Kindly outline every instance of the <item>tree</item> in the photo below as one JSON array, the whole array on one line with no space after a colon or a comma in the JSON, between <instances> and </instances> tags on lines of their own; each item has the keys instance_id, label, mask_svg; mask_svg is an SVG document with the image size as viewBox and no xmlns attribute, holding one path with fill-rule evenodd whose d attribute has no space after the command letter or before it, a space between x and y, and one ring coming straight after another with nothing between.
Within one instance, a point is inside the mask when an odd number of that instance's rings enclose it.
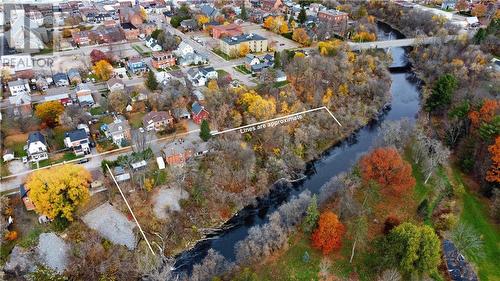
<instances>
[{"instance_id":1,"label":"tree","mask_svg":"<svg viewBox=\"0 0 500 281\"><path fill-rule=\"evenodd\" d=\"M113 69L113 68L110 63L105 60L99 60L92 68L92 69L95 75L100 79L106 81L110 79Z\"/></svg>"},{"instance_id":2,"label":"tree","mask_svg":"<svg viewBox=\"0 0 500 281\"><path fill-rule=\"evenodd\" d=\"M491 156L491 162L492 162L491 166L487 172L486 176L486 180L489 182L498 183L496 184L500 183L500 136L496 136L495 143L489 146L488 150Z\"/></svg>"},{"instance_id":3,"label":"tree","mask_svg":"<svg viewBox=\"0 0 500 281\"><path fill-rule=\"evenodd\" d=\"M281 64L280 53L276 51L274 53L274 66L272 67L277 68L275 69L281 68Z\"/></svg>"},{"instance_id":4,"label":"tree","mask_svg":"<svg viewBox=\"0 0 500 281\"><path fill-rule=\"evenodd\" d=\"M472 15L478 17L478 18L483 17L485 16L487 11L487 7L486 5L481 3L478 3L474 5L471 12Z\"/></svg>"},{"instance_id":5,"label":"tree","mask_svg":"<svg viewBox=\"0 0 500 281\"><path fill-rule=\"evenodd\" d=\"M207 120L203 120L200 127L200 137L202 140L206 142L207 141L211 138L211 135L209 125Z\"/></svg>"},{"instance_id":6,"label":"tree","mask_svg":"<svg viewBox=\"0 0 500 281\"><path fill-rule=\"evenodd\" d=\"M159 34L164 33L164 31L160 29L156 29L151 33L151 37L155 39L158 39Z\"/></svg>"},{"instance_id":7,"label":"tree","mask_svg":"<svg viewBox=\"0 0 500 281\"><path fill-rule=\"evenodd\" d=\"M484 257L483 241L480 234L475 231L475 229L470 226L463 223L459 223L450 233L450 237L454 244L461 254L465 254L469 259L476 261Z\"/></svg>"},{"instance_id":8,"label":"tree","mask_svg":"<svg viewBox=\"0 0 500 281\"><path fill-rule=\"evenodd\" d=\"M149 71L148 74L147 78L145 82L146 87L151 91L154 91L158 89L158 82L153 71Z\"/></svg>"},{"instance_id":9,"label":"tree","mask_svg":"<svg viewBox=\"0 0 500 281\"><path fill-rule=\"evenodd\" d=\"M70 106L66 106L64 111L60 117L59 119L61 124L64 124L65 127L71 128L75 128L77 125L82 124L88 124L88 123L92 118L81 107L76 105L72 105Z\"/></svg>"},{"instance_id":10,"label":"tree","mask_svg":"<svg viewBox=\"0 0 500 281\"><path fill-rule=\"evenodd\" d=\"M179 42L176 36L171 34L170 32L164 32L162 29L162 31L158 36L157 41L158 39L158 44L162 46L163 50L167 51L171 51L176 49L178 45Z\"/></svg>"},{"instance_id":11,"label":"tree","mask_svg":"<svg viewBox=\"0 0 500 281\"><path fill-rule=\"evenodd\" d=\"M395 269L386 269L388 270L384 270L381 275L377 278L377 281L401 281L402 279L402 277L400 273Z\"/></svg>"},{"instance_id":12,"label":"tree","mask_svg":"<svg viewBox=\"0 0 500 281\"><path fill-rule=\"evenodd\" d=\"M304 28L298 28L293 31L292 38L295 41L305 46L309 46L311 42L310 43L310 38Z\"/></svg>"},{"instance_id":13,"label":"tree","mask_svg":"<svg viewBox=\"0 0 500 281\"><path fill-rule=\"evenodd\" d=\"M411 165L402 159L395 148L377 148L369 154L364 156L360 161L360 166L362 174L362 178L366 181L370 181L372 180L376 182L384 189L386 189L394 193L399 194L409 189L413 188L416 182L412 175Z\"/></svg>"},{"instance_id":14,"label":"tree","mask_svg":"<svg viewBox=\"0 0 500 281\"><path fill-rule=\"evenodd\" d=\"M388 216L390 217L387 217L384 223L384 226L383 233L387 235L388 234L396 227L401 223L399 219L397 217L393 216Z\"/></svg>"},{"instance_id":15,"label":"tree","mask_svg":"<svg viewBox=\"0 0 500 281\"><path fill-rule=\"evenodd\" d=\"M463 11L468 10L469 6L468 1L466 0L458 0L455 6L455 9L459 11Z\"/></svg>"},{"instance_id":16,"label":"tree","mask_svg":"<svg viewBox=\"0 0 500 281\"><path fill-rule=\"evenodd\" d=\"M457 86L457 79L453 75L449 74L445 74L438 79L432 90L431 94L428 98L426 102L425 107L428 112L432 112L436 110L441 109L445 107L450 104L452 97L453 93Z\"/></svg>"},{"instance_id":17,"label":"tree","mask_svg":"<svg viewBox=\"0 0 500 281\"><path fill-rule=\"evenodd\" d=\"M248 17L245 4L244 5L244 1L243 0L241 7L240 18L243 20L247 20Z\"/></svg>"},{"instance_id":18,"label":"tree","mask_svg":"<svg viewBox=\"0 0 500 281\"><path fill-rule=\"evenodd\" d=\"M274 17L270 16L269 16L264 20L263 25L263 27L269 30L273 30L275 25L275 22Z\"/></svg>"},{"instance_id":19,"label":"tree","mask_svg":"<svg viewBox=\"0 0 500 281\"><path fill-rule=\"evenodd\" d=\"M254 91L249 91L251 92L244 93L241 97L239 102L246 107L247 112L254 116L256 119L261 120L267 119L275 115L276 111L276 107L275 100L271 98L264 98L258 94Z\"/></svg>"},{"instance_id":20,"label":"tree","mask_svg":"<svg viewBox=\"0 0 500 281\"><path fill-rule=\"evenodd\" d=\"M90 194L88 189L92 178L91 174L82 166L70 164L60 166L36 171L30 174L26 182L26 188L30 191L29 196L33 203L37 212L52 219L60 217L72 222L74 212L89 199Z\"/></svg>"},{"instance_id":21,"label":"tree","mask_svg":"<svg viewBox=\"0 0 500 281\"><path fill-rule=\"evenodd\" d=\"M219 89L217 80L210 80L207 85L207 88L211 91L215 91Z\"/></svg>"},{"instance_id":22,"label":"tree","mask_svg":"<svg viewBox=\"0 0 500 281\"><path fill-rule=\"evenodd\" d=\"M208 17L204 15L199 15L197 19L198 25L202 26L202 27L210 21Z\"/></svg>"},{"instance_id":23,"label":"tree","mask_svg":"<svg viewBox=\"0 0 500 281\"><path fill-rule=\"evenodd\" d=\"M303 228L306 233L311 233L317 226L318 220L320 215L317 204L317 197L318 196L314 195L313 196L310 203L309 204L306 212L306 216L303 223Z\"/></svg>"},{"instance_id":24,"label":"tree","mask_svg":"<svg viewBox=\"0 0 500 281\"><path fill-rule=\"evenodd\" d=\"M288 24L285 22L286 23L282 23L279 28L279 32L280 34L284 34L289 32Z\"/></svg>"},{"instance_id":25,"label":"tree","mask_svg":"<svg viewBox=\"0 0 500 281\"><path fill-rule=\"evenodd\" d=\"M356 32L352 37L352 40L356 42L371 42L376 40L376 35L367 31L358 31L360 32Z\"/></svg>"},{"instance_id":26,"label":"tree","mask_svg":"<svg viewBox=\"0 0 500 281\"><path fill-rule=\"evenodd\" d=\"M367 216L363 215L349 222L348 227L348 235L354 240L351 252L350 261L351 264L355 254L355 250L358 245L364 246L366 244L366 240L368 232L368 225Z\"/></svg>"},{"instance_id":27,"label":"tree","mask_svg":"<svg viewBox=\"0 0 500 281\"><path fill-rule=\"evenodd\" d=\"M93 64L94 64L102 60L108 61L109 59L107 55L105 53L98 49L93 49L90 54L91 62Z\"/></svg>"},{"instance_id":28,"label":"tree","mask_svg":"<svg viewBox=\"0 0 500 281\"><path fill-rule=\"evenodd\" d=\"M125 109L128 104L128 99L126 95L123 93L118 91L116 92L111 92L108 96L108 102L109 106L113 111L122 113Z\"/></svg>"},{"instance_id":29,"label":"tree","mask_svg":"<svg viewBox=\"0 0 500 281\"><path fill-rule=\"evenodd\" d=\"M320 216L317 229L313 232L312 237L312 246L316 248L321 249L324 255L328 255L331 251L341 248L342 238L345 233L345 229L344 225L340 222L337 216L333 212L329 211L324 211Z\"/></svg>"},{"instance_id":30,"label":"tree","mask_svg":"<svg viewBox=\"0 0 500 281\"><path fill-rule=\"evenodd\" d=\"M426 225L418 226L411 223L403 223L392 230L384 239L381 249L380 255L388 265L398 267L404 273L410 275L415 272L420 274L435 271L440 262L440 257L441 247L439 238L431 227Z\"/></svg>"},{"instance_id":31,"label":"tree","mask_svg":"<svg viewBox=\"0 0 500 281\"><path fill-rule=\"evenodd\" d=\"M239 56L242 57L246 56L250 51L249 45L246 43L241 43L239 47Z\"/></svg>"},{"instance_id":32,"label":"tree","mask_svg":"<svg viewBox=\"0 0 500 281\"><path fill-rule=\"evenodd\" d=\"M473 38L473 42L478 45L482 43L486 38L488 34L484 28L479 28Z\"/></svg>"},{"instance_id":33,"label":"tree","mask_svg":"<svg viewBox=\"0 0 500 281\"><path fill-rule=\"evenodd\" d=\"M59 119L61 115L64 111L64 106L58 101L48 101L50 102L45 102L36 106L35 111L35 115L43 122L48 126L52 128L59 124Z\"/></svg>"},{"instance_id":34,"label":"tree","mask_svg":"<svg viewBox=\"0 0 500 281\"><path fill-rule=\"evenodd\" d=\"M304 4L303 6L302 4L301 9L297 18L298 21L301 25L305 23L307 19L307 15L306 12Z\"/></svg>"}]
</instances>

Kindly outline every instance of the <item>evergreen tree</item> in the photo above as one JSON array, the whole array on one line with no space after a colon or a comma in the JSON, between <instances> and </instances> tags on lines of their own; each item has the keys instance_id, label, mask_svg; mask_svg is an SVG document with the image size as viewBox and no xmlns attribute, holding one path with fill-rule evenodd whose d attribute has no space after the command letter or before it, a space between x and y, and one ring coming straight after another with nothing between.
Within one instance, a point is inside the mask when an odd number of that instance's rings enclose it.
<instances>
[{"instance_id":1,"label":"evergreen tree","mask_svg":"<svg viewBox=\"0 0 500 281\"><path fill-rule=\"evenodd\" d=\"M247 20L248 17L246 9L244 2L243 2L241 6L241 12L240 16L242 20Z\"/></svg>"},{"instance_id":2,"label":"evergreen tree","mask_svg":"<svg viewBox=\"0 0 500 281\"><path fill-rule=\"evenodd\" d=\"M305 9L304 5L302 5L302 6L297 19L300 24L304 24L306 22L307 18L306 10Z\"/></svg>"},{"instance_id":3,"label":"evergreen tree","mask_svg":"<svg viewBox=\"0 0 500 281\"><path fill-rule=\"evenodd\" d=\"M320 215L317 204L317 196L313 195L309 204L306 212L306 216L303 223L303 230L308 233L310 233L316 228L318 220Z\"/></svg>"},{"instance_id":4,"label":"evergreen tree","mask_svg":"<svg viewBox=\"0 0 500 281\"><path fill-rule=\"evenodd\" d=\"M476 44L481 44L483 40L487 37L487 33L485 29L481 28L480 27L476 33L473 38L473 42Z\"/></svg>"},{"instance_id":5,"label":"evergreen tree","mask_svg":"<svg viewBox=\"0 0 500 281\"><path fill-rule=\"evenodd\" d=\"M158 81L157 81L155 76L153 72L154 71L149 71L147 79L145 82L146 87L150 90L153 91L157 89L158 87Z\"/></svg>"},{"instance_id":6,"label":"evergreen tree","mask_svg":"<svg viewBox=\"0 0 500 281\"><path fill-rule=\"evenodd\" d=\"M445 107L450 104L452 97L453 93L457 86L457 79L453 75L449 74L444 74L446 75L441 76L433 87L432 92L428 99L427 99L425 107L428 112L430 112L441 109Z\"/></svg>"},{"instance_id":7,"label":"evergreen tree","mask_svg":"<svg viewBox=\"0 0 500 281\"><path fill-rule=\"evenodd\" d=\"M274 68L276 69L281 68L281 66L280 53L276 51L274 53Z\"/></svg>"},{"instance_id":8,"label":"evergreen tree","mask_svg":"<svg viewBox=\"0 0 500 281\"><path fill-rule=\"evenodd\" d=\"M204 141L206 142L207 141L211 138L211 135L209 125L207 121L205 120L203 120L201 124L200 131L200 138Z\"/></svg>"}]
</instances>

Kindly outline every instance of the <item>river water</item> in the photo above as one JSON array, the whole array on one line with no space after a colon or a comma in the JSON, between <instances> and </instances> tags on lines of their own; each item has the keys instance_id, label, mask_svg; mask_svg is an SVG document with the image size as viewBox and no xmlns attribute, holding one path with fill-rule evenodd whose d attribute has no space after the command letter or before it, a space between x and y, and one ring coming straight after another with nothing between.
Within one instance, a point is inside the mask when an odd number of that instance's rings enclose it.
<instances>
[{"instance_id":1,"label":"river water","mask_svg":"<svg viewBox=\"0 0 500 281\"><path fill-rule=\"evenodd\" d=\"M394 59L390 69L397 69L390 74L392 80L391 89L391 106L383 112L379 119L370 123L339 144L328 149L321 158L310 163L307 170L307 177L299 182L293 184L291 188L276 184L268 196L258 199L255 205L245 207L226 223L223 230L213 234L206 240L197 243L193 248L182 253L176 257L175 271L190 271L193 265L200 262L206 255L208 250L212 248L231 261L235 260L234 245L246 237L250 228L257 225L261 225L267 222L267 216L292 197L299 194L305 190L309 190L313 193L318 193L321 187L333 177L338 174L349 170L357 161L359 157L370 150L378 136L380 127L384 122L406 118L413 122L416 117L420 107L420 94L419 89L408 67L402 67L407 65L406 55L408 51L403 48L393 48L388 50ZM405 38L399 33L384 23L378 23L378 40L384 40Z\"/></svg>"}]
</instances>

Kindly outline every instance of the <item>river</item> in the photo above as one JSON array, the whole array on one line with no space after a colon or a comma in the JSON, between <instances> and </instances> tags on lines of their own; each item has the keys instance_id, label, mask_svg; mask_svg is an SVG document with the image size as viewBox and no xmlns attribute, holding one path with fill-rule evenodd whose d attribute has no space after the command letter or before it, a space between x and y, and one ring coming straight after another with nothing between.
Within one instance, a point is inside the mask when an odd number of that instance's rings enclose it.
<instances>
[{"instance_id":1,"label":"river","mask_svg":"<svg viewBox=\"0 0 500 281\"><path fill-rule=\"evenodd\" d=\"M327 150L321 158L310 163L307 170L307 177L299 182L294 183L291 188L276 184L268 196L258 199L256 204L245 208L239 212L224 225L224 229L207 237L208 239L197 243L193 248L182 253L176 257L175 267L177 271L190 271L193 265L200 262L207 254L208 249L212 248L231 261L235 261L235 254L234 247L236 243L246 237L250 228L257 225L261 225L267 222L267 216L292 197L299 194L305 190L309 190L313 193L318 193L321 187L333 177L339 173L347 171L356 163L360 156L369 151L378 135L381 124L391 120L399 120L406 118L413 122L418 114L420 107L420 94L417 84L414 80L407 64L406 55L408 51L403 48L393 48L389 50L393 59L391 74L391 106L385 110L378 120L372 122L355 133L351 137ZM378 40L387 40L404 38L400 33L383 23L378 23Z\"/></svg>"}]
</instances>

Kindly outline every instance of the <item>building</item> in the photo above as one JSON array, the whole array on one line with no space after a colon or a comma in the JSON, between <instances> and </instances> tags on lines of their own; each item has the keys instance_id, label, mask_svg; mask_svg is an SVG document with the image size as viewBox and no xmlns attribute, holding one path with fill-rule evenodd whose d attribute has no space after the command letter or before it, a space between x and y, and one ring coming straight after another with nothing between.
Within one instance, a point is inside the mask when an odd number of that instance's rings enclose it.
<instances>
[{"instance_id":1,"label":"building","mask_svg":"<svg viewBox=\"0 0 500 281\"><path fill-rule=\"evenodd\" d=\"M205 5L201 5L200 10L201 13L206 16L210 19L214 19L218 14L218 10L212 6L207 4L203 4Z\"/></svg>"},{"instance_id":2,"label":"building","mask_svg":"<svg viewBox=\"0 0 500 281\"><path fill-rule=\"evenodd\" d=\"M65 73L57 73L53 75L53 81L55 85L61 87L65 86L69 86L69 82L68 77Z\"/></svg>"},{"instance_id":3,"label":"building","mask_svg":"<svg viewBox=\"0 0 500 281\"><path fill-rule=\"evenodd\" d=\"M213 26L212 30L212 34L213 38L218 39L219 39L224 36L234 37L243 34L243 30L241 26L237 24L233 23L227 25L223 25Z\"/></svg>"},{"instance_id":4,"label":"building","mask_svg":"<svg viewBox=\"0 0 500 281\"><path fill-rule=\"evenodd\" d=\"M70 95L66 93L61 93L63 94L49 95L45 97L44 98L44 102L55 101L59 101L63 106L72 105L73 103L72 99L68 96Z\"/></svg>"},{"instance_id":5,"label":"building","mask_svg":"<svg viewBox=\"0 0 500 281\"><path fill-rule=\"evenodd\" d=\"M198 22L194 19L187 19L182 21L181 20L180 26L181 30L183 30L184 32L195 31L193 30L198 30Z\"/></svg>"},{"instance_id":6,"label":"building","mask_svg":"<svg viewBox=\"0 0 500 281\"><path fill-rule=\"evenodd\" d=\"M24 117L28 117L32 115L32 101L31 97L28 93L25 93L9 97L9 102L11 106L10 110L11 110L13 115L16 116Z\"/></svg>"},{"instance_id":7,"label":"building","mask_svg":"<svg viewBox=\"0 0 500 281\"><path fill-rule=\"evenodd\" d=\"M146 114L143 118L143 124L144 128L148 131L155 130L155 131L159 131L165 128L165 127L170 126L173 124L174 120L170 113L169 113L165 111L153 111Z\"/></svg>"},{"instance_id":8,"label":"building","mask_svg":"<svg viewBox=\"0 0 500 281\"><path fill-rule=\"evenodd\" d=\"M47 144L45 138L39 131L36 131L29 134L26 147L26 151L28 155L30 161L39 161L48 159L48 149Z\"/></svg>"},{"instance_id":9,"label":"building","mask_svg":"<svg viewBox=\"0 0 500 281\"><path fill-rule=\"evenodd\" d=\"M208 152L208 146L206 142L198 143L194 143L189 141L179 140L181 141L176 141L169 143L164 146L163 153L165 157L166 162L170 165L178 165L183 164L193 157L198 157L203 155Z\"/></svg>"},{"instance_id":10,"label":"building","mask_svg":"<svg viewBox=\"0 0 500 281\"><path fill-rule=\"evenodd\" d=\"M93 106L95 102L92 96L91 90L90 90L89 86L85 83L79 83L75 89L76 96L79 102L80 106Z\"/></svg>"},{"instance_id":11,"label":"building","mask_svg":"<svg viewBox=\"0 0 500 281\"><path fill-rule=\"evenodd\" d=\"M225 54L232 57L236 57L239 56L240 50L242 45L245 44L249 47L249 52L253 53L256 52L266 52L268 48L268 40L262 36L255 34L252 33L248 34L243 34L238 36L228 37L223 37L219 40L220 42L220 50Z\"/></svg>"},{"instance_id":12,"label":"building","mask_svg":"<svg viewBox=\"0 0 500 281\"><path fill-rule=\"evenodd\" d=\"M11 96L23 95L30 94L30 89L29 84L27 79L19 79L17 80L8 82L8 86Z\"/></svg>"},{"instance_id":13,"label":"building","mask_svg":"<svg viewBox=\"0 0 500 281\"><path fill-rule=\"evenodd\" d=\"M39 26L36 21L34 21L25 15L24 9L14 9L10 11L9 18L5 19L10 22L10 29L6 33L7 42L10 48L27 53L37 52L45 48L44 40L48 40L47 30L44 28Z\"/></svg>"},{"instance_id":14,"label":"building","mask_svg":"<svg viewBox=\"0 0 500 281\"><path fill-rule=\"evenodd\" d=\"M135 74L148 71L147 70L147 66L145 62L139 57L132 57L134 58L130 58L127 63L127 68L128 66L129 70Z\"/></svg>"},{"instance_id":15,"label":"building","mask_svg":"<svg viewBox=\"0 0 500 281\"><path fill-rule=\"evenodd\" d=\"M193 121L197 124L201 124L202 121L208 118L209 114L207 110L201 104L197 102L194 102L192 105L192 117Z\"/></svg>"},{"instance_id":16,"label":"building","mask_svg":"<svg viewBox=\"0 0 500 281\"><path fill-rule=\"evenodd\" d=\"M68 78L71 84L78 84L82 82L82 79L78 70L79 69L73 68L72 68L67 71Z\"/></svg>"},{"instance_id":17,"label":"building","mask_svg":"<svg viewBox=\"0 0 500 281\"><path fill-rule=\"evenodd\" d=\"M262 10L267 11L274 11L279 9L283 6L283 2L280 0L261 0L261 6Z\"/></svg>"},{"instance_id":18,"label":"building","mask_svg":"<svg viewBox=\"0 0 500 281\"><path fill-rule=\"evenodd\" d=\"M122 23L121 26L122 31L124 36L126 40L137 40L140 34L140 30L130 23Z\"/></svg>"},{"instance_id":19,"label":"building","mask_svg":"<svg viewBox=\"0 0 500 281\"><path fill-rule=\"evenodd\" d=\"M194 54L194 50L192 46L182 41L174 52L175 55L182 57L184 57L190 54Z\"/></svg>"},{"instance_id":20,"label":"building","mask_svg":"<svg viewBox=\"0 0 500 281\"><path fill-rule=\"evenodd\" d=\"M176 59L174 55L170 52L153 52L152 54L152 58L151 63L154 68L158 69L162 69L174 66L176 63Z\"/></svg>"},{"instance_id":21,"label":"building","mask_svg":"<svg viewBox=\"0 0 500 281\"><path fill-rule=\"evenodd\" d=\"M9 149L4 149L3 155L2 158L4 162L6 162L14 160L15 156L13 151Z\"/></svg>"},{"instance_id":22,"label":"building","mask_svg":"<svg viewBox=\"0 0 500 281\"><path fill-rule=\"evenodd\" d=\"M331 9L329 10L325 10L319 11L317 15L320 22L325 22L329 23L338 24L346 23L348 19L348 13L347 13L340 11Z\"/></svg>"},{"instance_id":23,"label":"building","mask_svg":"<svg viewBox=\"0 0 500 281\"><path fill-rule=\"evenodd\" d=\"M30 200L29 195L29 189L26 188L24 184L20 184L19 189L20 196L27 211L30 211L35 209L35 207L32 201Z\"/></svg>"},{"instance_id":24,"label":"building","mask_svg":"<svg viewBox=\"0 0 500 281\"><path fill-rule=\"evenodd\" d=\"M90 37L90 31L85 30L83 31L76 31L72 32L72 38L73 42L79 46L88 45L89 45L91 41Z\"/></svg>"},{"instance_id":25,"label":"building","mask_svg":"<svg viewBox=\"0 0 500 281\"><path fill-rule=\"evenodd\" d=\"M49 83L47 81L43 76L39 76L36 80L35 84L38 90L45 91L47 91L49 87Z\"/></svg>"},{"instance_id":26,"label":"building","mask_svg":"<svg viewBox=\"0 0 500 281\"><path fill-rule=\"evenodd\" d=\"M125 89L125 85L121 79L117 78L111 78L106 82L107 86L107 87L110 92L121 91Z\"/></svg>"},{"instance_id":27,"label":"building","mask_svg":"<svg viewBox=\"0 0 500 281\"><path fill-rule=\"evenodd\" d=\"M108 124L104 124L101 129L105 134L108 138L112 140L112 142L121 147L124 141L130 140L131 136L130 130L130 126L127 120L121 116L117 116L112 123Z\"/></svg>"},{"instance_id":28,"label":"building","mask_svg":"<svg viewBox=\"0 0 500 281\"><path fill-rule=\"evenodd\" d=\"M446 0L442 1L441 5L441 9L446 10L454 10L457 2L457 0Z\"/></svg>"},{"instance_id":29,"label":"building","mask_svg":"<svg viewBox=\"0 0 500 281\"><path fill-rule=\"evenodd\" d=\"M90 142L87 134L85 130L86 129L79 129L71 131L65 133L65 136L64 143L66 147L72 149L75 155L77 156L89 154L91 153L90 144Z\"/></svg>"}]
</instances>

